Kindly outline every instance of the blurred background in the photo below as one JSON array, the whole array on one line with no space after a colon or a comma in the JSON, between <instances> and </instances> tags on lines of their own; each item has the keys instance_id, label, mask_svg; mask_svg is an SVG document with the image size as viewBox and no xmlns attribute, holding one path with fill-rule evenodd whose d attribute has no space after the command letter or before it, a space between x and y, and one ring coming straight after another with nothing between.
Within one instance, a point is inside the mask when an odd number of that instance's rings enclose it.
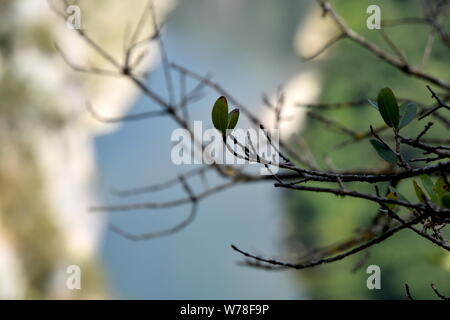
<instances>
[{"instance_id":1,"label":"blurred background","mask_svg":"<svg viewBox=\"0 0 450 320\"><path fill-rule=\"evenodd\" d=\"M188 212L189 206L152 212L92 213L88 207L99 204L119 204L124 202L110 191L113 187L123 189L163 182L190 168L176 166L170 161L171 133L177 127L169 117L119 124L104 124L93 119L86 111L87 100L104 116L116 116L147 110L154 106L130 83L123 79L84 75L70 69L55 49L55 42L73 63L97 65L101 59L61 21L45 0L0 0L0 226L0 298L12 299L91 298L150 299L354 299L404 298L404 283L409 283L416 298L433 298L428 283L435 282L444 293L450 290L450 257L407 231L372 249L360 268L354 268L365 254L310 270L274 272L239 266L240 257L229 248L232 243L262 254L275 256L292 255L299 249L322 247L347 238L370 221L377 207L363 201L277 190L270 184L244 185L222 192L201 202L197 219L189 227L174 235L142 242L131 242L107 230L109 222L136 232L157 230L172 225ZM311 54L335 34L335 27L322 14L313 0L154 0L159 22L164 20L163 37L170 60L201 74L211 73L213 79L269 122L270 115L260 99L263 92L272 98L281 84L286 95L286 113L296 119L283 124L282 134L301 133L322 165L329 149L346 138L323 129L323 125L304 119L304 110L294 106L294 102L339 102L373 97L381 87L392 86L398 96L430 102L423 83L405 76L349 42L340 43L314 61L303 63L299 56ZM147 1L80 0L81 27L115 56L121 56L125 31L137 21ZM380 33L366 29L366 7L378 2L387 18L421 15L420 1L355 1L332 2L352 28L384 47ZM389 30L389 34L404 50L410 60L419 63L429 30L420 26L409 26ZM369 146L353 145L331 155L336 167L343 168L377 165L377 158ZM330 116L360 131L382 123L375 111L368 107L328 112ZM149 71L146 81L155 91L165 94L164 71L155 45L144 62ZM427 70L450 81L444 49L437 41L427 64ZM209 123L210 109L218 94L206 92L205 97L191 106L191 119ZM368 290L366 286L366 267L371 264L380 265L382 272L382 290ZM82 271L82 290L68 290L66 286L68 265L79 265ZM140 196L132 201L169 200L180 194L180 189ZM445 132L437 126L433 134L439 137ZM402 190L407 197L413 190Z\"/></svg>"}]
</instances>

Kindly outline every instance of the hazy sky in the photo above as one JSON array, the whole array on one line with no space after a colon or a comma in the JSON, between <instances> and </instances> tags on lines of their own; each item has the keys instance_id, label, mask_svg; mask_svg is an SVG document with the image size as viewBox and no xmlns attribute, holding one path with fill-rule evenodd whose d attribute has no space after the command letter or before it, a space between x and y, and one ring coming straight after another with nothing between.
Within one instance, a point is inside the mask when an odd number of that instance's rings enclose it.
<instances>
[{"instance_id":1,"label":"hazy sky","mask_svg":"<svg viewBox=\"0 0 450 320\"><path fill-rule=\"evenodd\" d=\"M103 244L103 257L108 279L116 295L122 298L155 299L290 299L301 297L301 289L292 281L294 273L261 271L236 265L243 258L230 249L231 242L243 248L270 255L280 251L283 217L280 192L269 185L252 185L237 188L218 194L200 203L199 213L195 222L176 235L138 243L128 241L108 231ZM211 72L215 79L247 105L259 111L262 91L273 93L279 84L285 82L301 70L302 66L292 48L292 40L302 15L303 1L213 1L183 1L170 16L163 35L171 60L201 73ZM99 178L106 202L112 204L135 199L117 199L106 192L111 186L130 187L157 183L175 176L177 172L189 170L190 166L176 167L170 161L170 134L176 127L172 119L159 119L128 123L112 134L100 137L96 141L97 161L99 169ZM110 219L124 228L138 232L157 230L182 220L188 213L189 206L158 211L127 212L112 214ZM210 110L217 95L209 93L204 99L192 106L191 118L209 125ZM168 191L136 198L136 200L159 201L182 195L178 188ZM161 70L157 70L148 81L156 91L164 92L164 83ZM151 102L141 97L131 113L151 107Z\"/></svg>"}]
</instances>

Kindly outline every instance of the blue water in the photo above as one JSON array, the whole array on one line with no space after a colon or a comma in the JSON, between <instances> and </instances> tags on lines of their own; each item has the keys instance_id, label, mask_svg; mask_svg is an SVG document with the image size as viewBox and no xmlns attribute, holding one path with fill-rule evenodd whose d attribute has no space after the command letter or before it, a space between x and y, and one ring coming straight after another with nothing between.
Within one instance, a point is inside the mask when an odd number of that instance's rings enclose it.
<instances>
[{"instance_id":1,"label":"blue water","mask_svg":"<svg viewBox=\"0 0 450 320\"><path fill-rule=\"evenodd\" d=\"M105 276L114 296L120 298L145 299L291 299L304 297L292 272L271 272L253 269L236 265L243 258L230 249L231 243L252 251L270 255L279 252L282 245L282 217L280 191L267 184L254 184L234 188L213 196L201 202L197 218L190 226L175 235L142 242L131 242L110 232L106 232L102 248L102 261L105 267ZM164 40L171 60L203 74L211 71L213 78L254 111L259 112L262 91L273 93L279 85L303 69L292 48L292 40L308 1L238 0L228 1L183 0L170 16L164 30ZM113 133L97 138L95 142L100 188L105 203L110 204L137 201L162 201L185 195L179 188L129 199L118 199L107 191L113 186L125 188L157 183L173 177L179 172L190 170L191 166L177 167L170 162L171 132L178 127L170 118L158 118L139 122L126 123ZM189 213L189 206L164 210L131 212L108 214L110 221L128 230L136 232L156 231L182 220ZM191 119L209 122L210 109L218 94L209 91L201 101L191 106ZM166 92L162 70L158 68L147 81L151 87L162 94ZM136 112L157 108L147 99L141 96L131 111ZM199 190L200 184L193 184Z\"/></svg>"}]
</instances>

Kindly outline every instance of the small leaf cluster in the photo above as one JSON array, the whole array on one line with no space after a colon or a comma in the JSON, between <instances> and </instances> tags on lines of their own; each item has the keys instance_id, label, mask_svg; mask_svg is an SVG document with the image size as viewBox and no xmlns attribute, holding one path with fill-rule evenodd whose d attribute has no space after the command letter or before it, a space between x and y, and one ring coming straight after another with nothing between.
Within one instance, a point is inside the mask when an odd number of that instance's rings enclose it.
<instances>
[{"instance_id":1,"label":"small leaf cluster","mask_svg":"<svg viewBox=\"0 0 450 320\"><path fill-rule=\"evenodd\" d=\"M221 132L224 137L226 134L226 129L231 130L235 128L238 122L240 113L238 108L236 108L229 113L228 112L228 103L226 97L222 96L215 101L212 111L212 121L215 128Z\"/></svg>"},{"instance_id":2,"label":"small leaf cluster","mask_svg":"<svg viewBox=\"0 0 450 320\"><path fill-rule=\"evenodd\" d=\"M405 102L399 106L396 98L393 92L390 88L384 88L380 90L377 98L377 102L369 99L369 103L377 110L378 110L386 125L392 128L395 134L398 134L399 130L411 123L415 119L417 112L417 104L413 102ZM370 142L380 157L386 161L396 164L398 160L398 158L394 151L387 145L377 140L373 139Z\"/></svg>"},{"instance_id":3,"label":"small leaf cluster","mask_svg":"<svg viewBox=\"0 0 450 320\"><path fill-rule=\"evenodd\" d=\"M439 206L450 208L450 185L446 183L442 177L438 178L435 182L427 175L421 175L420 178L420 183L415 180L412 181L412 185L417 198L420 202L425 203L428 201L430 201ZM390 199L399 200L406 202L410 202L406 198L393 187L389 185L389 191L386 197ZM394 210L396 206L395 204L389 204L387 203L385 204L389 209Z\"/></svg>"},{"instance_id":4,"label":"small leaf cluster","mask_svg":"<svg viewBox=\"0 0 450 320\"><path fill-rule=\"evenodd\" d=\"M414 190L419 201L426 203L427 199L436 204L437 205L447 208L450 208L450 185L445 182L444 178L440 177L434 183L428 175L421 175L420 180L422 188L417 181L413 180L413 184Z\"/></svg>"},{"instance_id":5,"label":"small leaf cluster","mask_svg":"<svg viewBox=\"0 0 450 320\"><path fill-rule=\"evenodd\" d=\"M368 101L374 108L378 110L384 121L387 125L395 130L398 130L406 126L415 118L417 111L417 104L413 102L405 102L399 106L396 98L393 92L390 88L384 88L380 90L377 99L377 103L369 99Z\"/></svg>"}]
</instances>

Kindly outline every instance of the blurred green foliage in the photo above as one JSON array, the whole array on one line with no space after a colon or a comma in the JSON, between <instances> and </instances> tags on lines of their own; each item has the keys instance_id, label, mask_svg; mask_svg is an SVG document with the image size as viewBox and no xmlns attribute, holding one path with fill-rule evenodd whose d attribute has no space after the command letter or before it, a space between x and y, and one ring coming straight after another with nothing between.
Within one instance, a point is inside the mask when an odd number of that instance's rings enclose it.
<instances>
[{"instance_id":1,"label":"blurred green foliage","mask_svg":"<svg viewBox=\"0 0 450 320\"><path fill-rule=\"evenodd\" d=\"M11 74L4 74L0 79L0 95L2 99L0 103L0 117L1 121L0 140L0 220L25 269L26 298L44 298L48 292L55 259L61 255L58 230L52 221L52 216L45 199L43 185L32 147L32 140L27 134L29 128L30 120L27 116L29 109L31 96L25 82L18 79Z\"/></svg>"},{"instance_id":2,"label":"blurred green foliage","mask_svg":"<svg viewBox=\"0 0 450 320\"><path fill-rule=\"evenodd\" d=\"M404 283L408 283L415 298L435 299L429 283L434 282L442 293L450 294L450 255L410 231L405 230L371 249L369 253L363 252L342 261L299 272L302 286L306 284L307 294L314 299L405 299ZM319 68L324 79L321 102L341 102L371 98L375 100L380 88L391 87L398 98L408 98L429 104L433 103L424 82L406 75L382 61L366 50L347 40L342 40L331 49L332 55L322 62L312 62ZM377 212L377 206L367 201L303 192L287 192L283 198L292 226L287 241L294 244L300 242L309 249L327 246L354 237L361 228L367 227ZM309 119L303 131L305 138L321 166L325 168L325 156L330 157L337 168L371 168L389 164L379 159L368 140L349 145L338 151L332 151L333 147L349 137L326 129L323 123ZM373 3L381 7L382 19L389 19L422 15L420 1L362 1L332 1L333 6L345 19L349 26L384 49L390 51L379 31L366 29L366 8ZM420 65L430 28L422 25L408 25L384 29L396 44L401 47L411 65ZM383 121L377 110L367 105L359 107L322 112L327 116L359 132L366 132L371 124L375 127L382 125ZM425 70L450 82L448 70L448 50L436 39L431 56ZM366 268L372 264L380 266L382 290L368 290L366 286ZM415 136L428 121L414 121L401 132ZM416 201L412 185L409 181L398 186L399 191L409 199ZM429 137L448 137L448 132L436 121ZM373 185L347 183L346 187L374 193ZM362 266L356 271L352 270L360 261ZM386 184L379 184L380 190L386 190Z\"/></svg>"}]
</instances>

